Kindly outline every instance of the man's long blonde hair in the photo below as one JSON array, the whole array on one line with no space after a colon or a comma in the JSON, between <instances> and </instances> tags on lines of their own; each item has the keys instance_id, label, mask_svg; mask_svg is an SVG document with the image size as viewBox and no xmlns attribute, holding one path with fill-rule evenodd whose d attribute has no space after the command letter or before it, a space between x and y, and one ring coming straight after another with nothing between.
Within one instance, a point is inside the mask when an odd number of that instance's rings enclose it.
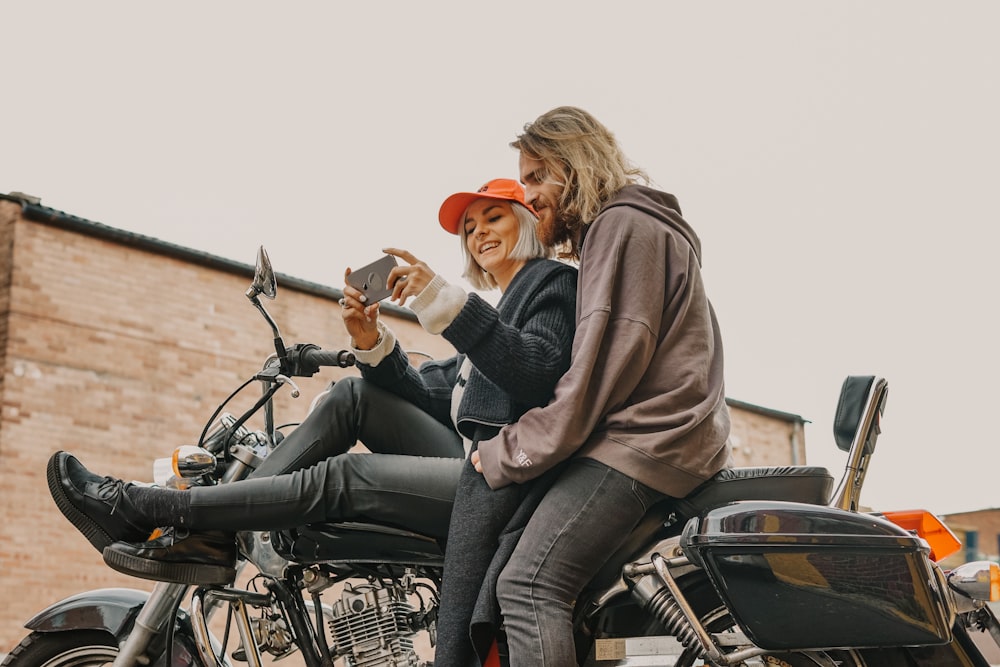
<instances>
[{"instance_id":1,"label":"man's long blonde hair","mask_svg":"<svg viewBox=\"0 0 1000 667\"><path fill-rule=\"evenodd\" d=\"M561 106L544 113L534 121L525 125L523 131L510 145L528 158L540 160L545 164L549 178L565 183L558 206L561 221L571 232L571 255L578 255L578 230L584 225L592 222L604 205L626 185L650 181L644 171L632 165L622 152L613 134L589 113L576 107Z\"/></svg>"}]
</instances>

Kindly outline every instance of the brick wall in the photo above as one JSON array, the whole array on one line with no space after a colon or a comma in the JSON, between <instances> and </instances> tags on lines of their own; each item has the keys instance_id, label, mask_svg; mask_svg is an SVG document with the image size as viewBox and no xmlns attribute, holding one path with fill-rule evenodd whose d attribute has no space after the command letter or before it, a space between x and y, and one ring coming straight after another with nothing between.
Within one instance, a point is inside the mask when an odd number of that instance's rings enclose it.
<instances>
[{"instance_id":1,"label":"brick wall","mask_svg":"<svg viewBox=\"0 0 1000 667\"><path fill-rule=\"evenodd\" d=\"M11 276L13 264L13 249L15 222L21 209L17 205L0 200L0 369L6 367L5 361L7 352L6 345L8 326L8 317ZM5 374L0 372L0 397L3 392ZM0 416L0 445L2 445L3 420Z\"/></svg>"},{"instance_id":2,"label":"brick wall","mask_svg":"<svg viewBox=\"0 0 1000 667\"><path fill-rule=\"evenodd\" d=\"M19 205L0 200L0 295L3 366L0 432L0 583L7 594L0 610L0 654L9 650L25 633L23 622L47 605L71 594L100 587L119 586L148 590L152 584L116 573L105 567L98 552L59 514L47 490L44 467L50 455L61 448L72 452L95 471L137 480L150 480L152 459L169 454L175 445L194 443L217 404L258 369L272 349L270 328L244 296L251 274L236 274L19 218ZM325 349L340 349L349 343L334 300L283 287L279 280L278 299L265 303L288 342L313 342ZM326 369L314 378L299 382L303 397L293 401L287 391L280 394L275 412L283 422L303 418L312 397L334 378L357 371ZM404 346L443 356L455 353L443 338L427 336L413 320L394 318L391 325ZM230 411L249 406L258 395L255 386Z\"/></svg>"},{"instance_id":3,"label":"brick wall","mask_svg":"<svg viewBox=\"0 0 1000 667\"><path fill-rule=\"evenodd\" d=\"M192 259L167 247L105 238L97 234L24 219L18 204L0 199L0 508L0 585L7 594L0 610L0 654L10 650L26 633L23 623L36 612L71 594L102 587L152 588L152 583L118 574L104 566L100 556L54 507L44 479L46 461L55 450L70 450L95 471L129 479L150 480L152 459L167 455L175 445L194 443L217 404L254 372L272 351L270 329L244 296L251 273ZM291 287L279 281L278 299L265 303L288 342L313 342L325 349L342 349L348 342L334 297ZM738 465L791 464L793 443L805 461L800 419L787 420L744 406L732 409ZM310 399L332 379L357 371L325 370L318 377L300 382L302 397L294 401L286 391L278 395L276 411L281 421L297 421L305 415ZM443 358L454 351L441 337L428 335L410 318L396 316L390 322L402 346ZM256 394L251 390L229 411L237 413L253 401ZM294 274L294 267L275 266L277 271Z\"/></svg>"},{"instance_id":4,"label":"brick wall","mask_svg":"<svg viewBox=\"0 0 1000 667\"><path fill-rule=\"evenodd\" d=\"M731 437L735 466L765 466L804 465L806 460L802 421L790 415L786 418L778 418L772 415L772 411L760 411L741 403L730 402L730 408L732 424Z\"/></svg>"},{"instance_id":5,"label":"brick wall","mask_svg":"<svg viewBox=\"0 0 1000 667\"><path fill-rule=\"evenodd\" d=\"M975 560L983 558L996 561L1000 559L1000 545L998 541L1000 537L1000 509L993 508L946 515L942 517L945 522L956 534L963 543L963 550L953 558L956 564L970 560ZM968 531L975 531L977 535L977 555L965 553L967 545L965 536Z\"/></svg>"}]
</instances>

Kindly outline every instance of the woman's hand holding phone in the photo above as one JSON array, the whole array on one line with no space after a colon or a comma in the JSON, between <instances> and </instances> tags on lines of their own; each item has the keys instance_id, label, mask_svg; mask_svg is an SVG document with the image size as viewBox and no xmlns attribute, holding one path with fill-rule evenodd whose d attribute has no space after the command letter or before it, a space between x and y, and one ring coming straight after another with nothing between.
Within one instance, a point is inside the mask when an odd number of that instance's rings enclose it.
<instances>
[{"instance_id":1,"label":"woman's hand holding phone","mask_svg":"<svg viewBox=\"0 0 1000 667\"><path fill-rule=\"evenodd\" d=\"M363 350L372 349L378 342L378 329L377 324L379 306L377 302L371 303L363 291L351 285L350 276L352 272L349 267L345 272L345 286L343 290L344 297L340 302L342 309L341 313L347 330L352 339L354 347Z\"/></svg>"},{"instance_id":2,"label":"woman's hand holding phone","mask_svg":"<svg viewBox=\"0 0 1000 667\"><path fill-rule=\"evenodd\" d=\"M345 325L355 347L364 350L371 349L377 344L378 336L377 324L379 308L378 301L388 298L402 306L408 298L418 296L436 275L429 266L404 249L384 248L386 256L355 271L349 268L345 270L344 298L340 302ZM408 265L399 267L396 257L405 261Z\"/></svg>"},{"instance_id":3,"label":"woman's hand holding phone","mask_svg":"<svg viewBox=\"0 0 1000 667\"><path fill-rule=\"evenodd\" d=\"M392 292L390 299L402 306L408 298L417 296L429 284L436 274L426 263L420 260L407 250L394 248L384 248L383 252L403 260L409 265L403 266L397 266L390 271L387 283Z\"/></svg>"}]
</instances>

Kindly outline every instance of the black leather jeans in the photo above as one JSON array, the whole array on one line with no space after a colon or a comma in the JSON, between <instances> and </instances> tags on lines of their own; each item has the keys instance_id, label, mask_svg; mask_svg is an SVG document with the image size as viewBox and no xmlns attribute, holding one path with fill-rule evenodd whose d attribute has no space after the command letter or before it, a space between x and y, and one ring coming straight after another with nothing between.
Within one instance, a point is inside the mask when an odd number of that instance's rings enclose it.
<instances>
[{"instance_id":1,"label":"black leather jeans","mask_svg":"<svg viewBox=\"0 0 1000 667\"><path fill-rule=\"evenodd\" d=\"M191 488L191 530L280 530L314 522L362 519L395 524L436 537L445 537L464 455L462 440L456 432L407 401L360 378L348 378L337 382L310 414L265 460L264 464L247 480L211 487ZM373 454L345 453L360 440Z\"/></svg>"}]
</instances>

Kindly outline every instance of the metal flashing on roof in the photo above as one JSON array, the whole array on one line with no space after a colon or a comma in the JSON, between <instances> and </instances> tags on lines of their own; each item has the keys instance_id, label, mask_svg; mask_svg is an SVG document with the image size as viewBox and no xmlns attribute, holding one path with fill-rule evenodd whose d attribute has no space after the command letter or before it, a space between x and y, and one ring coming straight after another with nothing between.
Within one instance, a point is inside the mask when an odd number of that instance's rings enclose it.
<instances>
[{"instance_id":1,"label":"metal flashing on roof","mask_svg":"<svg viewBox=\"0 0 1000 667\"><path fill-rule=\"evenodd\" d=\"M124 230L60 211L40 204L40 198L17 192L8 194L0 193L0 199L16 202L22 206L22 215L25 219L58 227L86 235L176 258L199 265L252 278L255 268L251 265L172 243L149 236ZM342 290L302 279L286 274L278 273L279 284L298 291L338 301L343 295ZM414 321L418 318L410 309L384 302L380 307L381 312Z\"/></svg>"},{"instance_id":2,"label":"metal flashing on roof","mask_svg":"<svg viewBox=\"0 0 1000 667\"><path fill-rule=\"evenodd\" d=\"M730 398L726 397L726 401L727 405L763 415L790 422L803 424L811 422L796 414L781 411Z\"/></svg>"}]
</instances>

